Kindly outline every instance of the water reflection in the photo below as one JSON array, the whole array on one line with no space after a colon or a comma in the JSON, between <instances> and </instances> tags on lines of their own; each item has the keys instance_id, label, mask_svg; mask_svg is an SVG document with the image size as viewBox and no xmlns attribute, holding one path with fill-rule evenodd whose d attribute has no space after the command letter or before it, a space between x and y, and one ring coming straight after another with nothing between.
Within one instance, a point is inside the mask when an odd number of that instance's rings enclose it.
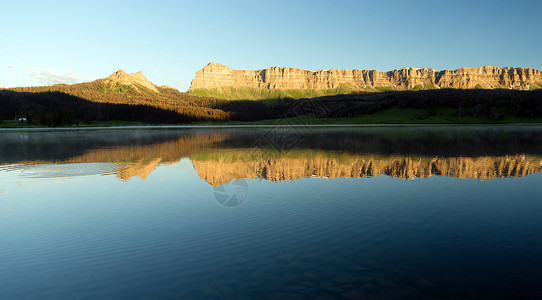
<instances>
[{"instance_id":1,"label":"water reflection","mask_svg":"<svg viewBox=\"0 0 542 300\"><path fill-rule=\"evenodd\" d=\"M124 167L122 164L110 163L53 163L49 164L22 164L8 165L1 168L0 169L4 171L16 172L20 178L51 178L72 177L76 177L100 174L101 175L117 174L121 173Z\"/></svg>"},{"instance_id":2,"label":"water reflection","mask_svg":"<svg viewBox=\"0 0 542 300\"><path fill-rule=\"evenodd\" d=\"M506 127L500 128L469 127L453 128L416 128L403 128L312 129L305 132L295 148L283 150L274 142L264 138L269 131L265 129L241 130L151 130L76 132L3 133L0 139L0 171L24 170L22 176L57 177L115 173L118 178L126 180L136 177L144 179L161 164L173 164L185 157L189 158L200 177L212 185L219 186L237 179L264 179L273 181L292 180L310 177L325 178L354 178L384 175L406 179L427 177L435 175L482 179L527 175L542 171L542 138L537 128Z\"/></svg>"},{"instance_id":3,"label":"water reflection","mask_svg":"<svg viewBox=\"0 0 542 300\"><path fill-rule=\"evenodd\" d=\"M20 132L0 133L0 268L0 299L118 298L137 299L448 299L541 298L542 232L540 189L542 140L539 128L524 127L395 128L301 129L297 142L286 137L287 147L282 147L280 135L267 129L241 130L109 130L70 132ZM495 178L491 180L464 180L456 178Z\"/></svg>"}]
</instances>

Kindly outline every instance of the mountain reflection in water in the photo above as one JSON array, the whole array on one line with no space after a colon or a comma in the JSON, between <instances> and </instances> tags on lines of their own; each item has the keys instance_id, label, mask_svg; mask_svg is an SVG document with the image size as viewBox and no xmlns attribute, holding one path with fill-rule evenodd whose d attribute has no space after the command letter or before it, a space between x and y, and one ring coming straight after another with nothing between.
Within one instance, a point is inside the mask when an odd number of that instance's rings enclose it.
<instances>
[{"instance_id":1,"label":"mountain reflection in water","mask_svg":"<svg viewBox=\"0 0 542 300\"><path fill-rule=\"evenodd\" d=\"M333 178L354 178L383 175L407 179L443 175L464 178L488 179L492 178L528 175L542 171L542 138L535 128L508 127L496 128L473 127L445 128L425 128L421 127L399 128L378 128L307 129L303 132L296 132L296 147L283 148L268 137L273 129L257 129L205 130L201 129L119 130L70 132L27 132L5 133L1 136L0 153L0 171L18 170L23 169L36 176L48 176L55 177L113 173L123 180L139 177L145 179L158 165L175 163L185 157L189 158L200 177L212 185L221 185L240 178L264 179L272 181L293 180L310 177ZM32 170L32 166L49 165L56 165L54 173L43 167ZM86 166L86 172L74 166Z\"/></svg>"},{"instance_id":2,"label":"mountain reflection in water","mask_svg":"<svg viewBox=\"0 0 542 300\"><path fill-rule=\"evenodd\" d=\"M284 127L252 129L169 129L0 132L0 234L1 240L0 299L359 299L541 299L542 265L541 175L542 165L542 128L534 127L392 127L320 128Z\"/></svg>"}]
</instances>

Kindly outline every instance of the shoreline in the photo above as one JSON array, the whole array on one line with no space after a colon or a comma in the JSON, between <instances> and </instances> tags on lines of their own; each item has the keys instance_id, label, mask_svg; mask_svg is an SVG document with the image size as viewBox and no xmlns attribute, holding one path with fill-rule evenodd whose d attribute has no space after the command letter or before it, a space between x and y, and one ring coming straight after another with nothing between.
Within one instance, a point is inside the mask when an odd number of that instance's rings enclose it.
<instances>
[{"instance_id":1,"label":"shoreline","mask_svg":"<svg viewBox=\"0 0 542 300\"><path fill-rule=\"evenodd\" d=\"M214 128L219 129L242 128L280 128L295 127L299 128L308 127L312 128L341 127L540 127L542 130L542 123L519 123L497 124L383 124L375 123L373 124L316 124L298 125L262 124L246 125L242 124L220 125L136 125L114 126L96 126L74 127L28 127L0 128L0 132L35 131L73 131L96 130L110 130L133 129L210 129Z\"/></svg>"}]
</instances>

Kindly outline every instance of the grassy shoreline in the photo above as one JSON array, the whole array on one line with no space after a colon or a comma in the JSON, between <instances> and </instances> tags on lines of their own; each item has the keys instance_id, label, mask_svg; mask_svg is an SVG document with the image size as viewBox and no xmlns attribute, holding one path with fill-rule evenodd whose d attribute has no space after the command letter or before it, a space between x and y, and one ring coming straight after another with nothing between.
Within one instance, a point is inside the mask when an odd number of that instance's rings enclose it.
<instances>
[{"instance_id":1,"label":"grassy shoreline","mask_svg":"<svg viewBox=\"0 0 542 300\"><path fill-rule=\"evenodd\" d=\"M491 120L485 116L474 117L470 116L457 117L456 110L449 108L437 108L433 113L426 108L404 108L392 107L392 108L371 114L362 114L350 117L328 118L319 118L309 114L286 118L255 121L209 121L173 124L155 124L138 122L120 121L93 122L89 124L82 124L63 127L49 127L41 125L34 125L12 121L0 124L0 130L5 129L48 129L52 128L63 129L106 128L112 127L117 128L133 127L148 128L185 127L189 128L196 127L256 127L279 126L418 126L450 126L473 125L542 125L542 118L518 118L505 113L502 120Z\"/></svg>"},{"instance_id":2,"label":"grassy shoreline","mask_svg":"<svg viewBox=\"0 0 542 300\"><path fill-rule=\"evenodd\" d=\"M347 127L542 127L542 123L522 123L480 124L393 124L375 123L373 124L314 124L304 125L300 124L296 125L290 124L185 124L173 125L169 124L159 125L150 124L144 125L140 125L90 126L50 127L12 127L8 128L4 127L0 127L0 132L23 131L68 131L91 130L122 129L199 129L212 128L217 129L240 128L263 128L286 127L310 127L314 128Z\"/></svg>"}]
</instances>

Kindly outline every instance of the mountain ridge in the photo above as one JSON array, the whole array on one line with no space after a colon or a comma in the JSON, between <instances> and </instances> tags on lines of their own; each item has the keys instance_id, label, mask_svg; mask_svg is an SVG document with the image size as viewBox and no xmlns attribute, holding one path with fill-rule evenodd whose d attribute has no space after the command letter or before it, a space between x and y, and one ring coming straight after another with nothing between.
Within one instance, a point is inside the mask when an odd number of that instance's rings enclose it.
<instances>
[{"instance_id":1,"label":"mountain ridge","mask_svg":"<svg viewBox=\"0 0 542 300\"><path fill-rule=\"evenodd\" d=\"M388 90L411 90L447 88L466 89L480 88L485 89L513 89L526 90L542 88L542 71L530 68L499 67L489 66L440 71L430 68L416 68L408 67L385 72L376 70L346 69L325 69L314 71L285 67L270 67L266 69L254 70L235 70L221 64L212 62L198 71L189 89L189 93L202 96L211 96L229 99L239 99L243 98L256 99L264 98L268 94L297 98L343 94L354 92L370 92ZM293 93L288 91L298 91Z\"/></svg>"},{"instance_id":2,"label":"mountain ridge","mask_svg":"<svg viewBox=\"0 0 542 300\"><path fill-rule=\"evenodd\" d=\"M141 71L129 74L120 68L107 77L87 82L71 84L59 84L47 86L27 87L19 87L0 90L0 113L5 118L11 119L21 115L30 120L28 123L59 126L70 125L77 120L81 120L85 122L116 120L152 123L176 123L200 121L225 120L229 118L230 114L211 105L216 99L205 98L189 95L167 86L158 86L149 81ZM140 114L143 110L148 114ZM58 118L58 122L51 119ZM61 121L64 114L65 120Z\"/></svg>"},{"instance_id":3,"label":"mountain ridge","mask_svg":"<svg viewBox=\"0 0 542 300\"><path fill-rule=\"evenodd\" d=\"M541 89L526 91L515 89L448 89L428 88L415 93L407 90L378 93L373 93L369 90L353 89L351 85L339 81L334 89L314 89L296 90L250 88L257 80L239 82L240 88L226 87L220 88L221 96L182 92L168 87L154 85L140 72L129 74L119 69L108 77L88 82L68 85L62 84L49 86L0 89L0 115L7 120L26 118L29 124L39 124L49 126L64 126L83 122L116 120L152 123L178 123L200 121L257 121L295 117L299 115L313 114L318 118L352 117L362 114L371 114L398 106L402 108L429 109L426 113L420 112L410 118L408 122L424 120L435 114L436 107L457 110L455 116L448 111L444 114L450 118L439 119L435 122L472 122L455 118L469 115L474 118L482 117L478 122L500 122L510 116L535 120L542 117L542 108L539 104ZM282 68L275 68L277 84L302 84ZM313 101L289 101L287 98L307 98L320 97L318 101L324 109L314 110ZM530 69L526 73L522 68L519 73L531 80L537 79L539 71ZM401 73L418 72L434 73L434 69L422 69L406 68ZM338 70L305 71L300 69L292 69L302 72L329 74ZM209 64L208 67L218 67L226 70L226 76L233 70L219 64ZM388 116L386 120L376 119L380 122L397 122L396 117ZM274 99L271 101L234 101L238 99ZM266 70L261 70L259 76L267 76ZM420 77L412 76L408 80L414 79L420 81ZM502 70L488 67L496 72ZM329 84L325 80L319 84Z\"/></svg>"}]
</instances>

